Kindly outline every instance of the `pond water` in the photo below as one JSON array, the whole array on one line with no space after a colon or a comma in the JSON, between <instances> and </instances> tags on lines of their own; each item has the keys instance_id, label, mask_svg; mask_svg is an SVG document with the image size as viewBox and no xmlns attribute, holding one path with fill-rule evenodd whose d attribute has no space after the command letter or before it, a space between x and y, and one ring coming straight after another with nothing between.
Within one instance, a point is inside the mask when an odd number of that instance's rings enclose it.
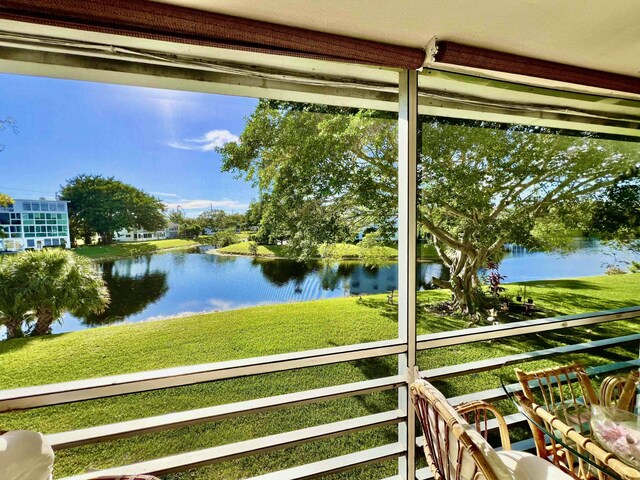
<instances>
[{"instance_id":1,"label":"pond water","mask_svg":"<svg viewBox=\"0 0 640 480\"><path fill-rule=\"evenodd\" d=\"M348 295L386 292L397 288L397 271L395 263L371 269L355 261L327 267L319 263L301 263L285 260L222 256L197 252L174 251L166 253L100 263L101 268L111 294L112 302L106 313L79 319L69 315L53 328L54 333L58 333L123 322L134 322L188 315L195 313L226 310L258 305L340 297ZM501 264L500 270L507 282L587 276L603 274L607 264L614 263L612 253L595 242L581 241L576 251L567 255L562 255L519 250L508 254ZM448 272L437 261L419 265L419 283L423 289L433 276L446 279Z\"/></svg>"}]
</instances>

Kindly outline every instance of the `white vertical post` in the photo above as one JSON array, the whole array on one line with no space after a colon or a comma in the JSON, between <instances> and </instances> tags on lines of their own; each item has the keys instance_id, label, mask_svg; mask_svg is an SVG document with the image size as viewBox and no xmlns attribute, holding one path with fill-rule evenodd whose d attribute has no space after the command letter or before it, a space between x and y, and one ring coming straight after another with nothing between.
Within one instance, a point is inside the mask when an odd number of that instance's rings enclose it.
<instances>
[{"instance_id":1,"label":"white vertical post","mask_svg":"<svg viewBox=\"0 0 640 480\"><path fill-rule=\"evenodd\" d=\"M399 460L399 477L406 480L415 480L415 438L416 434L415 413L409 397L408 385L413 378L413 371L416 364L416 259L417 220L416 216L417 202L417 111L418 104L417 72L411 70L401 71L399 77L398 157L398 336L407 343L407 353L399 355L398 363L399 373L407 378L407 384L398 390L399 408L407 412L407 420L399 425L399 441L406 447L407 455Z\"/></svg>"}]
</instances>

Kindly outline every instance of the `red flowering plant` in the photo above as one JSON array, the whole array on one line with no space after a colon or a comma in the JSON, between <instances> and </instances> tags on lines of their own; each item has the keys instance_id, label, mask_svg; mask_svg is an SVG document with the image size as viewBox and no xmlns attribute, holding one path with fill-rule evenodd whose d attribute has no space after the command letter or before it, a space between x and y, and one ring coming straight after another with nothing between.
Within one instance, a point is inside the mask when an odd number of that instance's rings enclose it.
<instances>
[{"instance_id":1,"label":"red flowering plant","mask_svg":"<svg viewBox=\"0 0 640 480\"><path fill-rule=\"evenodd\" d=\"M489 292L491 296L495 299L499 299L501 293L507 290L502 285L502 283L507 277L499 273L499 264L492 260L487 261L486 269L488 270L488 274L486 278L486 282L489 287Z\"/></svg>"}]
</instances>

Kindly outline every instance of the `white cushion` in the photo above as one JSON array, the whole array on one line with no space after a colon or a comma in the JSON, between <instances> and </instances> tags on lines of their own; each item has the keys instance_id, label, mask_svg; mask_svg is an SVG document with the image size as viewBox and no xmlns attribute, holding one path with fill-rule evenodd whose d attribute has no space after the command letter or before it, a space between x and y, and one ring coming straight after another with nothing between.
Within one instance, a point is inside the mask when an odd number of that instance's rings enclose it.
<instances>
[{"instance_id":1,"label":"white cushion","mask_svg":"<svg viewBox=\"0 0 640 480\"><path fill-rule=\"evenodd\" d=\"M54 458L54 452L41 433L17 430L8 432L0 436L0 479L5 480L52 480Z\"/></svg>"},{"instance_id":2,"label":"white cushion","mask_svg":"<svg viewBox=\"0 0 640 480\"><path fill-rule=\"evenodd\" d=\"M551 463L546 460L525 452L517 451L500 451L497 454L507 468L512 473L514 480L572 480L572 477L562 471Z\"/></svg>"},{"instance_id":3,"label":"white cushion","mask_svg":"<svg viewBox=\"0 0 640 480\"><path fill-rule=\"evenodd\" d=\"M504 463L498 454L484 438L483 436L472 427L467 424L464 427L468 434L476 445L487 463L489 464L498 480L513 480L513 475L509 468Z\"/></svg>"}]
</instances>

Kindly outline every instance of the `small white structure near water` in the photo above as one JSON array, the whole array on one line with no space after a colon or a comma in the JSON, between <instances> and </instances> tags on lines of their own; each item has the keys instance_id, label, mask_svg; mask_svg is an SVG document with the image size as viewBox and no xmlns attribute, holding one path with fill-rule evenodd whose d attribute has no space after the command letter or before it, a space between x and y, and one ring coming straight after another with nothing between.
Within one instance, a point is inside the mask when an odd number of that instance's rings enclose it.
<instances>
[{"instance_id":1,"label":"small white structure near water","mask_svg":"<svg viewBox=\"0 0 640 480\"><path fill-rule=\"evenodd\" d=\"M115 239L118 242L130 242L169 239L178 238L179 227L177 223L169 222L166 228L153 232L149 232L141 228L125 229L116 232Z\"/></svg>"}]
</instances>

